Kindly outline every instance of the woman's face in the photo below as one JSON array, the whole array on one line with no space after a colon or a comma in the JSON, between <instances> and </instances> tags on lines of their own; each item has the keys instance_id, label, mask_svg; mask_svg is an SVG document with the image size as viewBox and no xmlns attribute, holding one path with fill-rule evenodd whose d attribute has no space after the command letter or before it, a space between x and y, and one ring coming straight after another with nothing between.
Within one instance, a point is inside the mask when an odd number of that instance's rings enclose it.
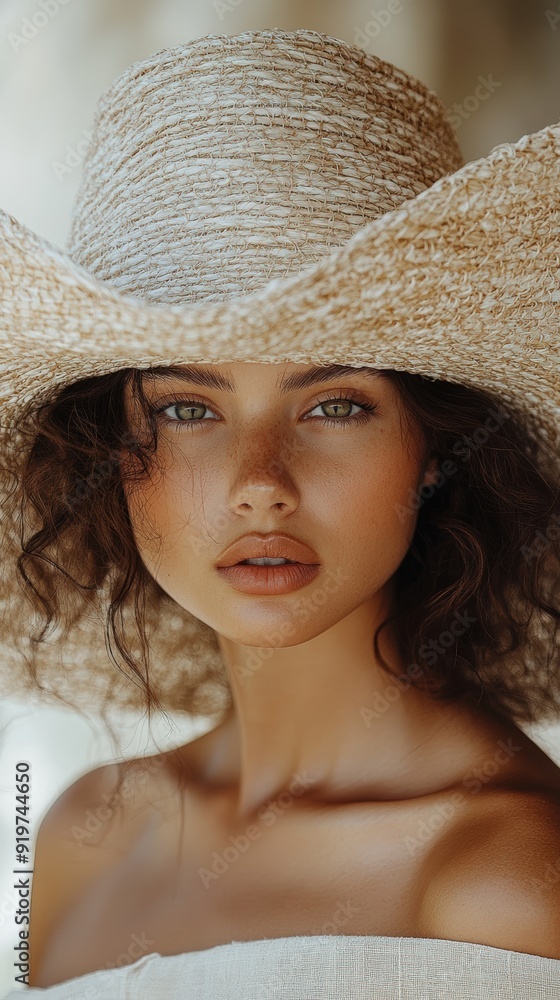
<instances>
[{"instance_id":1,"label":"woman's face","mask_svg":"<svg viewBox=\"0 0 560 1000\"><path fill-rule=\"evenodd\" d=\"M124 487L139 554L150 573L176 602L225 637L248 646L292 645L314 638L378 595L389 582L409 548L417 519L417 506L410 502L424 482L431 481L424 440L410 427L396 386L372 370L348 372L312 383L313 365L238 362L189 368L200 376L204 369L223 380L219 387L199 379L148 377L143 384L147 400L158 412L159 442L153 471L143 483ZM241 593L216 568L220 556L232 542L250 533L285 532L311 546L321 565L314 579L284 594ZM139 408L127 386L124 403L131 431L142 434L143 423ZM292 380L306 376L305 385Z\"/></svg>"}]
</instances>

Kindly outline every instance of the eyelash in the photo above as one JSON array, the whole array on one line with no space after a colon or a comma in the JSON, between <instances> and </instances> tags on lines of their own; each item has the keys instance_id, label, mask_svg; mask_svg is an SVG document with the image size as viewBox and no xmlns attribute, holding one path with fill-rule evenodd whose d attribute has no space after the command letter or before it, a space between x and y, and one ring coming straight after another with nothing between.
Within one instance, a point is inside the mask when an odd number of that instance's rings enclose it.
<instances>
[{"instance_id":1,"label":"eyelash","mask_svg":"<svg viewBox=\"0 0 560 1000\"><path fill-rule=\"evenodd\" d=\"M350 424L361 424L367 422L378 409L378 405L369 403L358 393L351 390L346 390L334 395L329 395L323 399L317 401L310 411L325 403L348 401L361 407L361 413L339 418L324 417L314 418L322 420L326 426L346 427ZM173 406L194 404L204 406L212 412L216 412L203 400L192 396L187 399L169 398L162 406L152 407L152 413L165 424L172 425L177 431L186 425L192 432L201 424L215 421L201 418L185 421L177 420L163 416L163 411Z\"/></svg>"}]
</instances>

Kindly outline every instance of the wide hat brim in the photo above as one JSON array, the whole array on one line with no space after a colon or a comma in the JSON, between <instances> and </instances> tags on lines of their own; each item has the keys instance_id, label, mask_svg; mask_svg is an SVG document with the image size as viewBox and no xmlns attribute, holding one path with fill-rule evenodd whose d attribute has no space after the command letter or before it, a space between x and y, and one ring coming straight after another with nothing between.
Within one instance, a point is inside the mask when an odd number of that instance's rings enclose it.
<instances>
[{"instance_id":1,"label":"wide hat brim","mask_svg":"<svg viewBox=\"0 0 560 1000\"><path fill-rule=\"evenodd\" d=\"M314 265L292 276L273 279L257 291L222 301L167 305L122 293L75 263L70 257L4 212L0 213L0 387L2 468L18 468L12 427L27 403L41 404L71 381L124 368L174 364L246 361L348 364L400 369L483 389L515 415L539 445L539 461L546 476L557 477L560 465L560 124L554 124L514 142L497 145L487 156L468 163L392 211L361 227L347 242ZM14 583L9 535L6 524L0 599L16 630L29 614ZM167 708L186 709L162 646L160 673L152 679ZM91 672L84 661L84 699L74 663L68 698L87 707L106 687L111 664L98 672L99 694L91 695ZM140 708L144 704L141 689L133 684L111 685L111 704ZM5 695L21 693L26 685L7 652L4 662ZM70 643L65 667L58 652L44 658L46 678L65 675L73 655ZM210 631L174 604L176 628L183 623L207 638ZM85 630L75 642L106 658L105 646ZM221 658L216 645L210 659L218 674ZM8 650L10 636L2 637L2 650Z\"/></svg>"}]
</instances>

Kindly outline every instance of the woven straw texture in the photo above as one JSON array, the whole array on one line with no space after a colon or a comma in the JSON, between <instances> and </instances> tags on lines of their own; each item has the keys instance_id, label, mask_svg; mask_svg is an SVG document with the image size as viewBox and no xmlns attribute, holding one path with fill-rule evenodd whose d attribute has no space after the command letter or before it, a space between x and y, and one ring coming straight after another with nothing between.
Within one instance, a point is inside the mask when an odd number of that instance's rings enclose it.
<instances>
[{"instance_id":1,"label":"woven straw texture","mask_svg":"<svg viewBox=\"0 0 560 1000\"><path fill-rule=\"evenodd\" d=\"M150 953L129 966L95 972L47 989L30 988L25 995L49 997L53 1000L198 1000L381 1000L547 1000L556 1000L560 994L560 961L508 950L450 940L375 936L322 935L234 942L197 952L168 956ZM13 990L4 1000L16 1000L22 994Z\"/></svg>"},{"instance_id":2,"label":"woven straw texture","mask_svg":"<svg viewBox=\"0 0 560 1000\"><path fill-rule=\"evenodd\" d=\"M334 363L402 369L483 388L521 422L539 445L539 461L548 477L559 474L560 124L494 148L487 157L465 164L444 107L433 92L400 70L340 40L308 30L273 30L201 38L157 53L127 70L100 99L65 252L49 244L6 213L0 213L0 382L3 534L0 573L0 666L3 694L33 697L36 690L22 663L32 616L14 568L19 549L18 478L27 448L15 425L25 405L39 405L74 380L127 367L236 361ZM165 707L211 715L229 704L229 690L215 633L171 600L154 598L148 610L147 630L153 655L150 680ZM107 655L103 633L105 593L100 593L62 642L55 634L41 652L37 680L80 706L143 707L142 689L119 674Z\"/></svg>"}]
</instances>

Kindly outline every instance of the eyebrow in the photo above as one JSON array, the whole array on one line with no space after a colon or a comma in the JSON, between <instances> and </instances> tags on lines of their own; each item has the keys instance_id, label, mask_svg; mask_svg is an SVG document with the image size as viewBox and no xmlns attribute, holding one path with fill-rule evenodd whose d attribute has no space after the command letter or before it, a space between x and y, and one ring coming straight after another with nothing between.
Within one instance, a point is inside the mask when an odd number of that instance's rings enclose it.
<instances>
[{"instance_id":1,"label":"eyebrow","mask_svg":"<svg viewBox=\"0 0 560 1000\"><path fill-rule=\"evenodd\" d=\"M356 367L333 364L322 366L316 366L303 372L294 372L284 377L276 386L282 394L304 388L314 384L331 381L346 376L365 375L378 379L384 378L383 372L369 366ZM170 381L175 380L192 382L199 385L233 393L237 391L235 380L208 367L185 365L181 366L169 366L151 369L146 372L146 376L156 380Z\"/></svg>"}]
</instances>

